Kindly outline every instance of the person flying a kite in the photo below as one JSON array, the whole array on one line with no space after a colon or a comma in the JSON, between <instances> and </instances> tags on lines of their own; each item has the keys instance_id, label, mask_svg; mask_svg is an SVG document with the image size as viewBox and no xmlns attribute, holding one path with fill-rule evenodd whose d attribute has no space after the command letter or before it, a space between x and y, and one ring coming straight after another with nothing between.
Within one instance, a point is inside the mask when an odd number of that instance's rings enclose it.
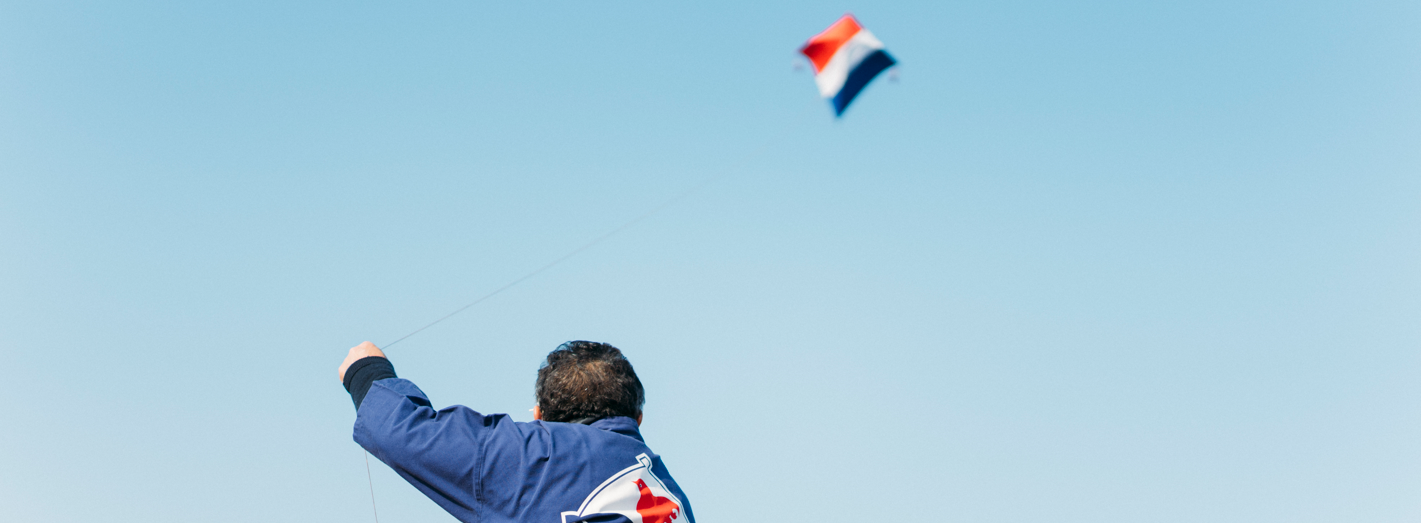
<instances>
[{"instance_id":1,"label":"person flying a kite","mask_svg":"<svg viewBox=\"0 0 1421 523\"><path fill-rule=\"evenodd\" d=\"M369 341L352 348L338 368L338 377L356 405L354 440L460 521L490 523L511 522L580 523L695 523L689 501L659 456L650 449L639 432L645 393L634 369L618 348L602 343L571 340L550 353L536 374L534 422L514 422L507 414L486 414L458 405L436 410L428 397L410 381L398 378L385 353ZM830 27L809 40L799 51L813 63L820 94L831 101L836 116L841 116L858 94L880 73L896 64L879 40L847 14Z\"/></svg>"},{"instance_id":2,"label":"person flying a kite","mask_svg":"<svg viewBox=\"0 0 1421 523\"><path fill-rule=\"evenodd\" d=\"M458 405L436 410L426 395L410 381L396 377L393 366L380 349L368 341L352 348L338 369L338 375L357 408L353 439L461 522L626 523L695 523L689 501L659 456L648 447L638 429L643 419L644 389L631 364L616 347L602 343L572 340L548 354L536 377L533 422L515 422L506 414L484 414Z\"/></svg>"}]
</instances>

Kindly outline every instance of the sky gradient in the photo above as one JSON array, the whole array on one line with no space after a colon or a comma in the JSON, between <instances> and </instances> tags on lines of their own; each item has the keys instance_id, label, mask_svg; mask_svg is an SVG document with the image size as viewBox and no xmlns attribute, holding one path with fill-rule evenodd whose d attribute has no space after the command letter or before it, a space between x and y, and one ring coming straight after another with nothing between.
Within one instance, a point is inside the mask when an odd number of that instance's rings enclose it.
<instances>
[{"instance_id":1,"label":"sky gradient","mask_svg":"<svg viewBox=\"0 0 1421 523\"><path fill-rule=\"evenodd\" d=\"M435 401L528 420L540 358L564 340L591 339L621 346L647 386L645 435L685 489L702 521L858 521L900 518L992 522L1396 522L1421 520L1421 94L1421 3L1410 1L1016 2L719 2L714 5L427 2L0 2L0 347L8 388L0 407L0 521L374 521L362 452L350 439L354 411L334 372L350 345L396 339L710 179L703 188L572 259L390 349L391 361ZM845 12L853 12L900 63L895 80L879 78L838 121L794 50ZM381 522L453 521L382 464L371 462Z\"/></svg>"}]
</instances>

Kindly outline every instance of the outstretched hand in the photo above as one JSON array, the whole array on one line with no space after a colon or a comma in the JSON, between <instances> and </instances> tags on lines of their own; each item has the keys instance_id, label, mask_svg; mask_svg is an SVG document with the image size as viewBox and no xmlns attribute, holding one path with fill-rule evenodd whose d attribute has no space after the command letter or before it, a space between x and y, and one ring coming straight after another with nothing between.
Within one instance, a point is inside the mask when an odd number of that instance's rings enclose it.
<instances>
[{"instance_id":1,"label":"outstretched hand","mask_svg":"<svg viewBox=\"0 0 1421 523\"><path fill-rule=\"evenodd\" d=\"M369 341L365 341L359 345L352 347L344 360L338 368L338 378L343 384L345 374L348 368L355 362L366 357L372 357L370 356L385 358L385 355L379 348Z\"/></svg>"}]
</instances>

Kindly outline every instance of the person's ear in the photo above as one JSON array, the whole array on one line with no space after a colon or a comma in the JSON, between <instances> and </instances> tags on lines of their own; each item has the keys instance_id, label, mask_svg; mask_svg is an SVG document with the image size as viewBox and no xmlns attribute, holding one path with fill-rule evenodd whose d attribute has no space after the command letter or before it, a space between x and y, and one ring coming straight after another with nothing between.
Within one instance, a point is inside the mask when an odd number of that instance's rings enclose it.
<instances>
[{"instance_id":1,"label":"person's ear","mask_svg":"<svg viewBox=\"0 0 1421 523\"><path fill-rule=\"evenodd\" d=\"M542 418L540 407L535 405L532 409L533 415L533 420L541 420Z\"/></svg>"},{"instance_id":2,"label":"person's ear","mask_svg":"<svg viewBox=\"0 0 1421 523\"><path fill-rule=\"evenodd\" d=\"M639 427L642 423L643 414L642 413L638 413L638 414L635 419L636 419L637 424Z\"/></svg>"}]
</instances>

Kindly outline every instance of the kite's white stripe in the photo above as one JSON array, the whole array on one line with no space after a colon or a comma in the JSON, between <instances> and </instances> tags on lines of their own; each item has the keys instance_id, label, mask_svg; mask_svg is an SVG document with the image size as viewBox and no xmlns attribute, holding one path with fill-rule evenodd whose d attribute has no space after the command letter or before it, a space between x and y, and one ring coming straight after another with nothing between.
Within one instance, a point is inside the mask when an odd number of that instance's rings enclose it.
<instances>
[{"instance_id":1,"label":"kite's white stripe","mask_svg":"<svg viewBox=\"0 0 1421 523\"><path fill-rule=\"evenodd\" d=\"M842 45L815 77L818 86L822 97L831 98L837 94L844 85L849 74L872 52L883 49L884 45L867 30L862 29Z\"/></svg>"}]
</instances>

